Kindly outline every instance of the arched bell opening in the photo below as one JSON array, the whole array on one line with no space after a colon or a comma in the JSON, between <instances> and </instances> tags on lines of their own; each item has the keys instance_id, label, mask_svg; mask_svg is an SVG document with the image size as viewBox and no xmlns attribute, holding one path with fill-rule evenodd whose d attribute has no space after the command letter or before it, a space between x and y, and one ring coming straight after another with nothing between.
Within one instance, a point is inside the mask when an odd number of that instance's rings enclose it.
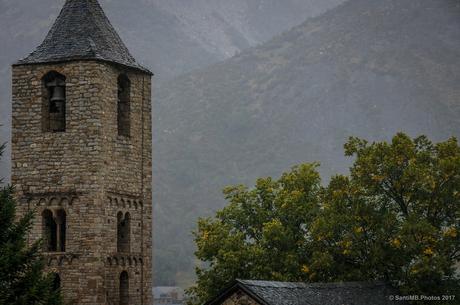
<instances>
[{"instance_id":1,"label":"arched bell opening","mask_svg":"<svg viewBox=\"0 0 460 305\"><path fill-rule=\"evenodd\" d=\"M43 131L50 132L66 132L66 77L63 75L55 71L51 71L42 78L43 88L42 124Z\"/></svg>"},{"instance_id":2,"label":"arched bell opening","mask_svg":"<svg viewBox=\"0 0 460 305\"><path fill-rule=\"evenodd\" d=\"M45 209L42 214L42 234L44 250L46 252L66 252L66 229L67 225L66 212L62 209L57 210L53 212L53 211L49 209Z\"/></svg>"},{"instance_id":3,"label":"arched bell opening","mask_svg":"<svg viewBox=\"0 0 460 305\"><path fill-rule=\"evenodd\" d=\"M43 241L44 251L49 252L56 252L57 250L57 225L54 219L54 217L52 211L48 209L47 209L43 211L42 216L42 235Z\"/></svg>"},{"instance_id":4,"label":"arched bell opening","mask_svg":"<svg viewBox=\"0 0 460 305\"><path fill-rule=\"evenodd\" d=\"M117 80L118 87L117 104L117 115L118 135L123 136L130 137L130 110L131 106L130 103L131 87L131 83L129 79L125 74L120 74Z\"/></svg>"}]
</instances>

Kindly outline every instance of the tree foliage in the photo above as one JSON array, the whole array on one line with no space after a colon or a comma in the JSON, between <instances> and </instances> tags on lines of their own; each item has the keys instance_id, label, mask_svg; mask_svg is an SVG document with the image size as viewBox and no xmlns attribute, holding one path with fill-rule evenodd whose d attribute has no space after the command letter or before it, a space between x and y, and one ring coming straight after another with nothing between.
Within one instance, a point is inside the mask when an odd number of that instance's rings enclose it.
<instances>
[{"instance_id":1,"label":"tree foliage","mask_svg":"<svg viewBox=\"0 0 460 305\"><path fill-rule=\"evenodd\" d=\"M396 135L391 142L369 143L359 138L351 138L345 146L346 155L356 158L349 175L333 176L328 185L322 188L316 164L306 164L295 167L276 181L269 178L259 180L253 189L240 186L227 188L224 193L230 204L213 218L200 219L195 234L197 249L196 255L204 264L197 269L198 283L189 292L193 297L191 303L201 303L211 298L228 283L237 278L272 280L316 282L381 280L389 282L400 289L402 293L430 295L451 294L458 293L459 281L455 274L455 265L460 259L460 148L455 138L435 145L424 136L413 139L402 133Z\"/></svg>"},{"instance_id":2,"label":"tree foliage","mask_svg":"<svg viewBox=\"0 0 460 305\"><path fill-rule=\"evenodd\" d=\"M12 187L7 186L0 189L0 305L57 305L61 304L59 292L53 287L53 276L44 273L44 263L42 258L39 253L40 245L38 242L29 247L27 244L27 234L30 230L33 218L33 213L29 212L23 217L15 222L16 209L16 205L13 195L13 191ZM4 145L0 150L0 156L3 151Z\"/></svg>"},{"instance_id":3,"label":"tree foliage","mask_svg":"<svg viewBox=\"0 0 460 305\"><path fill-rule=\"evenodd\" d=\"M324 191L322 200L323 208L321 215L312 226L312 234L315 238L312 244L314 251L311 261L311 279L317 281L378 279L391 282L401 288L403 292L414 294L435 295L448 292L451 285L460 284L454 279L455 264L460 258L460 149L455 139L434 145L425 137L412 139L403 134L397 134L390 143L370 143L353 137L345 146L347 155L357 157L349 177L339 176L333 178L328 187Z\"/></svg>"},{"instance_id":4,"label":"tree foliage","mask_svg":"<svg viewBox=\"0 0 460 305\"><path fill-rule=\"evenodd\" d=\"M302 165L285 174L277 181L267 178L258 180L255 189L250 190L243 186L229 187L223 191L230 204L223 210L217 213L216 218L201 219L198 224L198 230L195 234L198 248L197 257L208 264L210 268L197 268L197 274L199 279L198 286L191 290L199 302L207 300L214 295L231 280L237 278L261 278L288 281L301 280L305 279L302 267L307 261L310 252L305 236L311 229L305 225L311 223L318 211L318 193L320 189L320 179L316 169L316 165Z\"/></svg>"}]
</instances>

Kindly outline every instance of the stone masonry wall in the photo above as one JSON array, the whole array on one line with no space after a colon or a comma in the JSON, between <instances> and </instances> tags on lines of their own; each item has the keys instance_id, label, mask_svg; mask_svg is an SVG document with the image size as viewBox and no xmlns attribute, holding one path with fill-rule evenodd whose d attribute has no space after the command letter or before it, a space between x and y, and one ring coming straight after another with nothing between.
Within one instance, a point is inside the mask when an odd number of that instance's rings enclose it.
<instances>
[{"instance_id":1,"label":"stone masonry wall","mask_svg":"<svg viewBox=\"0 0 460 305\"><path fill-rule=\"evenodd\" d=\"M116 215L121 211L124 215L129 212L131 219L131 236L130 255L124 257L125 261L133 260L132 270L128 271L129 276L143 286L143 289L130 284L131 295L137 295L144 304L151 304L152 270L152 196L152 161L151 81L148 75L131 70L122 70L111 65L105 65L104 82L108 84L117 84L117 79L120 74L125 74L131 82L130 97L130 137L119 136L117 128L117 104L113 102L117 97L117 86L106 86L103 94L104 98L104 121L103 130L105 162L104 171L104 177L105 201L108 220L111 219L112 226L106 226L106 236L116 236ZM116 249L116 243L110 242L103 246L114 254ZM138 264L134 264L136 257Z\"/></svg>"},{"instance_id":2,"label":"stone masonry wall","mask_svg":"<svg viewBox=\"0 0 460 305\"><path fill-rule=\"evenodd\" d=\"M77 304L118 304L119 277L122 271L127 271L129 276L130 305L151 305L151 229L152 210L151 185L152 181L151 164L151 89L150 76L139 71L125 70L112 64L93 61L77 61L58 64L13 66L13 129L12 152L12 178L22 210L37 209L37 215L30 238L30 243L42 237L43 227L41 215L44 210L65 210L67 216L66 249L65 253L45 253L50 271L57 272L60 276L65 300ZM66 77L66 131L61 133L42 132L42 77L50 71L56 71ZM117 131L117 77L124 72L131 80L131 137L119 137ZM129 213L131 218L130 253L117 253L117 221L116 216L118 212Z\"/></svg>"}]
</instances>

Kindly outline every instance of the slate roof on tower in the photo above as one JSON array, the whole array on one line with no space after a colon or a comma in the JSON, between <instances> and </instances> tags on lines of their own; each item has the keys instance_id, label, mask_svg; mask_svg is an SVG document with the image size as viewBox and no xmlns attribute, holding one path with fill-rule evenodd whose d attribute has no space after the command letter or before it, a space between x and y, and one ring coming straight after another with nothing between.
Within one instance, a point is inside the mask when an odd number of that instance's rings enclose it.
<instances>
[{"instance_id":1,"label":"slate roof on tower","mask_svg":"<svg viewBox=\"0 0 460 305\"><path fill-rule=\"evenodd\" d=\"M24 59L18 61L15 65L32 64L37 64L78 60L97 60L109 62L140 70L152 74L149 70L138 64L125 45L111 24L97 0L67 0L54 24L45 39L39 47Z\"/></svg>"}]
</instances>

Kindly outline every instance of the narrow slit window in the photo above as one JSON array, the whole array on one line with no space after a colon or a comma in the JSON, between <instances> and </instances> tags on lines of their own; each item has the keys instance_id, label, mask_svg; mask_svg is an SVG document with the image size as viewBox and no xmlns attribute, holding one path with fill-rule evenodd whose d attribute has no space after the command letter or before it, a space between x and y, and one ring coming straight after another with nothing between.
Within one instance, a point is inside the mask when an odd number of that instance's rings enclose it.
<instances>
[{"instance_id":1,"label":"narrow slit window","mask_svg":"<svg viewBox=\"0 0 460 305\"><path fill-rule=\"evenodd\" d=\"M129 305L129 277L127 272L125 271L124 271L120 274L119 291L119 304L122 305Z\"/></svg>"},{"instance_id":2,"label":"narrow slit window","mask_svg":"<svg viewBox=\"0 0 460 305\"><path fill-rule=\"evenodd\" d=\"M54 291L58 292L61 288L61 279L59 275L60 274L54 273L53 276L53 291Z\"/></svg>"},{"instance_id":3,"label":"narrow slit window","mask_svg":"<svg viewBox=\"0 0 460 305\"><path fill-rule=\"evenodd\" d=\"M130 137L130 99L131 83L129 79L126 75L123 74L118 77L118 94L117 111L118 135L123 136Z\"/></svg>"},{"instance_id":4,"label":"narrow slit window","mask_svg":"<svg viewBox=\"0 0 460 305\"><path fill-rule=\"evenodd\" d=\"M130 225L131 227L130 220L130 214L126 213L124 216L122 212L119 212L117 216L117 252L122 253L129 253L130 251Z\"/></svg>"}]
</instances>

